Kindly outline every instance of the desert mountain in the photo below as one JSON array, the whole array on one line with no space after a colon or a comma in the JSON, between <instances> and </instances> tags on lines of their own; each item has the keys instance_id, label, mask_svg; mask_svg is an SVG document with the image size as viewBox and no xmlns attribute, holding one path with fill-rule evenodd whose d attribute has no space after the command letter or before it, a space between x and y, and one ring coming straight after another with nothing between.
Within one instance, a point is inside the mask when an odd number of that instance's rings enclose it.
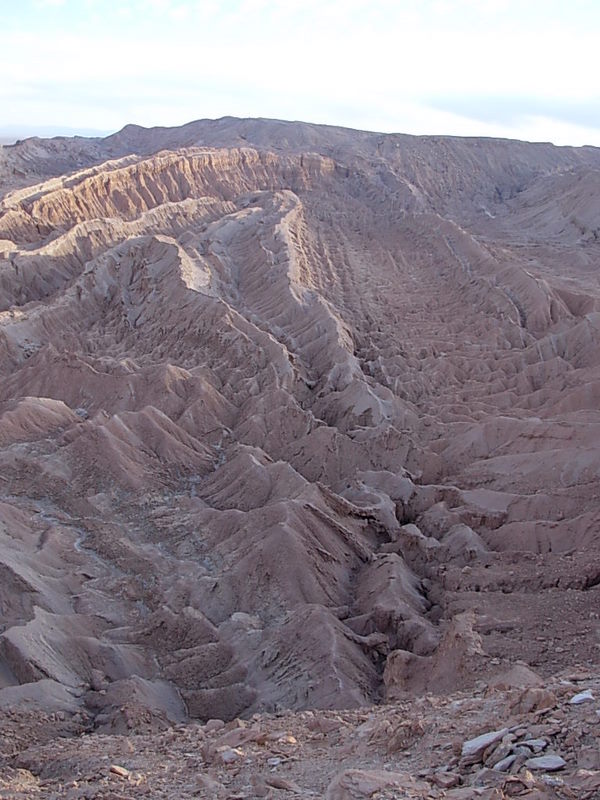
<instances>
[{"instance_id":1,"label":"desert mountain","mask_svg":"<svg viewBox=\"0 0 600 800\"><path fill-rule=\"evenodd\" d=\"M574 662L589 666L598 660L597 588L600 583L600 283L600 150L508 141L375 134L307 124L225 118L151 130L130 126L105 139L28 139L0 151L0 708L51 711L105 733L214 717L224 720L285 709L353 709L386 700L462 690L524 662L545 677Z\"/></svg>"}]
</instances>

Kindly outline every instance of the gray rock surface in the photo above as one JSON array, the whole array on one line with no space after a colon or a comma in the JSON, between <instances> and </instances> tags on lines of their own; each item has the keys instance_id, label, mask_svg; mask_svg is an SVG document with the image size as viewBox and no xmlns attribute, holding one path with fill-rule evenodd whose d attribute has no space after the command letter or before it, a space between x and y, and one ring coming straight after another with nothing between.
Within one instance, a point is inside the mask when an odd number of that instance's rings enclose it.
<instances>
[{"instance_id":1,"label":"gray rock surface","mask_svg":"<svg viewBox=\"0 0 600 800\"><path fill-rule=\"evenodd\" d=\"M552 754L536 757L529 759L524 763L526 767L532 770L557 771L562 769L566 766L567 762L560 756Z\"/></svg>"}]
</instances>

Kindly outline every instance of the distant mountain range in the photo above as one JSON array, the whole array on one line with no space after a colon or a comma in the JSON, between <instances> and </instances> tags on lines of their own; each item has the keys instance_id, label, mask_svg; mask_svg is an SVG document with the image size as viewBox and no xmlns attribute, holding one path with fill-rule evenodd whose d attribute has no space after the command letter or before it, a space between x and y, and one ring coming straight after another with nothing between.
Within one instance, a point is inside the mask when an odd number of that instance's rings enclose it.
<instances>
[{"instance_id":1,"label":"distant mountain range","mask_svg":"<svg viewBox=\"0 0 600 800\"><path fill-rule=\"evenodd\" d=\"M47 137L64 136L71 137L75 136L94 137L103 137L109 134L111 131L86 128L75 128L59 126L41 126L19 125L0 126L0 145L12 144L19 140L35 136L38 137Z\"/></svg>"}]
</instances>

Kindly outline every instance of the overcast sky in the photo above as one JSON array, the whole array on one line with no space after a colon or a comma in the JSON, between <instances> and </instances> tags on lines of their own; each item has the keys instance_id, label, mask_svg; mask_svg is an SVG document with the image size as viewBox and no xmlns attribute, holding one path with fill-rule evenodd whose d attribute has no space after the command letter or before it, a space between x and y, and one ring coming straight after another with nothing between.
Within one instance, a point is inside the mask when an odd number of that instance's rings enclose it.
<instances>
[{"instance_id":1,"label":"overcast sky","mask_svg":"<svg viewBox=\"0 0 600 800\"><path fill-rule=\"evenodd\" d=\"M387 132L503 136L564 144L600 144L600 0L212 0L11 0L2 3L0 38L0 135L9 128L22 135L37 127L59 132L114 131L131 122L143 125L178 125L194 119L230 115L305 120Z\"/></svg>"}]
</instances>

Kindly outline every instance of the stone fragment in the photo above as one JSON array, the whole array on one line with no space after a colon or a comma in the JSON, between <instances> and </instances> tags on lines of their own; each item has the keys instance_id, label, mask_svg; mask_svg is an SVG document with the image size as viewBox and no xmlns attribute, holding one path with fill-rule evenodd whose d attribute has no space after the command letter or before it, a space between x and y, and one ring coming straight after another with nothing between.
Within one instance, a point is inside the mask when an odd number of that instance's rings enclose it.
<instances>
[{"instance_id":1,"label":"stone fragment","mask_svg":"<svg viewBox=\"0 0 600 800\"><path fill-rule=\"evenodd\" d=\"M509 768L508 771L511 775L515 775L519 774L524 767L526 760L527 762L527 757L520 755L516 754L516 759Z\"/></svg>"},{"instance_id":2,"label":"stone fragment","mask_svg":"<svg viewBox=\"0 0 600 800\"><path fill-rule=\"evenodd\" d=\"M205 732L211 732L216 731L222 729L225 725L224 721L219 719L209 719L204 726Z\"/></svg>"},{"instance_id":3,"label":"stone fragment","mask_svg":"<svg viewBox=\"0 0 600 800\"><path fill-rule=\"evenodd\" d=\"M520 743L521 744L531 749L535 753L541 752L543 750L547 747L547 740L540 738L534 738L532 739L527 739Z\"/></svg>"},{"instance_id":4,"label":"stone fragment","mask_svg":"<svg viewBox=\"0 0 600 800\"><path fill-rule=\"evenodd\" d=\"M527 760L525 766L532 770L537 770L554 771L562 769L565 767L567 762L561 757L553 754L535 757Z\"/></svg>"},{"instance_id":5,"label":"stone fragment","mask_svg":"<svg viewBox=\"0 0 600 800\"><path fill-rule=\"evenodd\" d=\"M493 745L486 749L483 755L483 761L486 767L493 768L495 764L508 756L512 751L513 745L508 736L495 746Z\"/></svg>"},{"instance_id":6,"label":"stone fragment","mask_svg":"<svg viewBox=\"0 0 600 800\"><path fill-rule=\"evenodd\" d=\"M581 669L577 669L569 673L564 676L566 680L575 682L588 681L593 678L593 674L589 670Z\"/></svg>"},{"instance_id":7,"label":"stone fragment","mask_svg":"<svg viewBox=\"0 0 600 800\"><path fill-rule=\"evenodd\" d=\"M459 785L461 781L460 776L454 772L442 771L438 771L433 774L431 778L432 782L443 789L447 789L455 787Z\"/></svg>"},{"instance_id":8,"label":"stone fragment","mask_svg":"<svg viewBox=\"0 0 600 800\"><path fill-rule=\"evenodd\" d=\"M539 687L543 685L543 679L527 665L522 662L518 662L509 669L495 676L489 680L488 685L490 689L508 690L509 689L525 689L531 687Z\"/></svg>"},{"instance_id":9,"label":"stone fragment","mask_svg":"<svg viewBox=\"0 0 600 800\"><path fill-rule=\"evenodd\" d=\"M580 796L593 798L600 797L600 771L596 770L579 769L573 777L571 782L573 787L580 791Z\"/></svg>"},{"instance_id":10,"label":"stone fragment","mask_svg":"<svg viewBox=\"0 0 600 800\"><path fill-rule=\"evenodd\" d=\"M500 740L509 732L507 727L499 730L489 732L464 742L461 749L461 754L463 758L474 758L482 755L486 748Z\"/></svg>"},{"instance_id":11,"label":"stone fragment","mask_svg":"<svg viewBox=\"0 0 600 800\"><path fill-rule=\"evenodd\" d=\"M130 773L129 770L119 765L114 764L110 766L110 773L117 775L117 776L125 779L129 777Z\"/></svg>"},{"instance_id":12,"label":"stone fragment","mask_svg":"<svg viewBox=\"0 0 600 800\"><path fill-rule=\"evenodd\" d=\"M236 728L221 735L215 740L216 747L223 746L236 747L251 742L257 742L266 741L267 735L262 733L257 725L249 728Z\"/></svg>"},{"instance_id":13,"label":"stone fragment","mask_svg":"<svg viewBox=\"0 0 600 800\"><path fill-rule=\"evenodd\" d=\"M583 703L594 700L593 692L589 689L582 692L576 694L569 700L569 704L573 705L577 705Z\"/></svg>"},{"instance_id":14,"label":"stone fragment","mask_svg":"<svg viewBox=\"0 0 600 800\"><path fill-rule=\"evenodd\" d=\"M577 750L577 764L581 769L594 771L600 769L600 750L597 745L595 746L584 746Z\"/></svg>"},{"instance_id":15,"label":"stone fragment","mask_svg":"<svg viewBox=\"0 0 600 800\"><path fill-rule=\"evenodd\" d=\"M389 772L382 770L365 771L356 769L350 769L342 772L336 776L330 784L325 795L325 800L367 800L376 796L380 793L384 796L388 796L387 790L394 790L399 797L414 797L419 798L419 794L426 797L431 788L431 784L416 779L410 774L402 772Z\"/></svg>"},{"instance_id":16,"label":"stone fragment","mask_svg":"<svg viewBox=\"0 0 600 800\"><path fill-rule=\"evenodd\" d=\"M232 748L226 747L220 751L220 758L222 762L226 764L230 764L238 761L243 758L245 754L244 751L239 748Z\"/></svg>"},{"instance_id":17,"label":"stone fragment","mask_svg":"<svg viewBox=\"0 0 600 800\"><path fill-rule=\"evenodd\" d=\"M526 758L532 757L533 753L532 749L521 744L515 746L513 752L517 755L523 756Z\"/></svg>"},{"instance_id":18,"label":"stone fragment","mask_svg":"<svg viewBox=\"0 0 600 800\"><path fill-rule=\"evenodd\" d=\"M521 775L508 777L502 785L502 798L522 797L537 798L537 800L546 800L545 795L534 794L536 784L536 780L530 771L524 770Z\"/></svg>"},{"instance_id":19,"label":"stone fragment","mask_svg":"<svg viewBox=\"0 0 600 800\"><path fill-rule=\"evenodd\" d=\"M418 719L407 723L399 725L387 738L387 752L390 753L405 749L413 744L415 740L423 736L425 728L422 720Z\"/></svg>"},{"instance_id":20,"label":"stone fragment","mask_svg":"<svg viewBox=\"0 0 600 800\"><path fill-rule=\"evenodd\" d=\"M278 776L269 775L264 780L266 785L273 788L296 793L301 793L302 789L295 783Z\"/></svg>"},{"instance_id":21,"label":"stone fragment","mask_svg":"<svg viewBox=\"0 0 600 800\"><path fill-rule=\"evenodd\" d=\"M500 772L504 772L508 771L516 759L518 755L512 754L495 763L493 767L494 770Z\"/></svg>"},{"instance_id":22,"label":"stone fragment","mask_svg":"<svg viewBox=\"0 0 600 800\"><path fill-rule=\"evenodd\" d=\"M547 689L536 687L530 687L521 692L511 704L511 711L516 714L525 714L544 709L554 708L557 703L557 699L553 692Z\"/></svg>"}]
</instances>

